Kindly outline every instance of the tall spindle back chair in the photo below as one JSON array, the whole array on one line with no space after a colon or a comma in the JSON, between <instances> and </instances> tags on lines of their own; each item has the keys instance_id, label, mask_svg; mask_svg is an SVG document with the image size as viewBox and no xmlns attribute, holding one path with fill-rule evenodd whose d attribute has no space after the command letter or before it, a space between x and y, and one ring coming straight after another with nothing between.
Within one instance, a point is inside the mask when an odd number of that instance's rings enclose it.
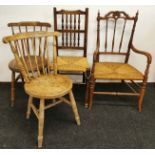
<instances>
[{"instance_id":1,"label":"tall spindle back chair","mask_svg":"<svg viewBox=\"0 0 155 155\"><path fill-rule=\"evenodd\" d=\"M89 73L89 67L87 59L87 50L88 30L88 13L89 9L87 8L86 7L85 11L79 10L58 10L54 7L54 30L62 33L62 37L59 37L56 42L57 47L58 63L58 70L62 73L75 74L73 75L83 74L83 82L86 82L85 76L88 71Z\"/></svg>"},{"instance_id":2,"label":"tall spindle back chair","mask_svg":"<svg viewBox=\"0 0 155 155\"><path fill-rule=\"evenodd\" d=\"M8 23L8 27L10 27L12 32L12 34L20 33L25 32L43 31L48 31L48 30L51 26L51 24L46 22L32 21L24 21L20 22L14 22ZM16 59L14 59L10 61L8 66L12 73L11 74L11 106L14 106L15 102L15 85L18 80L22 78L21 73L20 75L20 70L15 60ZM31 57L32 61L34 61L34 57L32 55ZM26 45L29 46L29 45L30 44Z\"/></svg>"},{"instance_id":3,"label":"tall spindle back chair","mask_svg":"<svg viewBox=\"0 0 155 155\"><path fill-rule=\"evenodd\" d=\"M56 38L60 34L57 32L51 32L40 31L36 32L29 32L16 34L12 36L8 36L2 39L4 43L9 43L10 46L25 82L24 87L25 91L29 96L27 114L27 118L29 118L32 110L38 119L38 147L42 147L43 140L44 118L44 114L45 110L53 107L63 102L66 103L72 107L75 117L77 124L80 125L80 120L74 97L72 91L72 82L67 76L63 75L57 75L57 66L56 43ZM49 56L52 52L53 58L54 67L52 73L50 70L51 57ZM33 102L33 98L36 98L40 99L39 109ZM45 99L52 99L54 103L45 103ZM64 97L65 95L69 95L69 100ZM34 62L31 58L32 54L34 57ZM39 60L38 57L38 50L40 54Z\"/></svg>"},{"instance_id":4,"label":"tall spindle back chair","mask_svg":"<svg viewBox=\"0 0 155 155\"><path fill-rule=\"evenodd\" d=\"M91 77L89 83L89 89L87 89L87 93L85 100L86 105L89 103L89 109L93 108L92 107L93 94L116 95L122 95L137 96L139 100L137 105L140 113L142 109L142 103L147 82L149 69L151 62L151 55L147 52L141 51L137 49L133 46L133 38L138 17L138 11L134 17L129 16L126 12L122 11L112 11L103 16L101 16L99 11L97 18L97 38L96 49L94 53L92 70ZM127 85L132 90L129 92L101 92L95 91L95 80L116 80L121 81ZM132 52L145 56L147 61L146 63L146 67L143 73L133 66L135 64L129 64L129 59ZM114 63L116 56L121 56L124 58L118 60ZM111 57L110 62L103 59L107 56ZM138 88L133 87L133 84L137 86ZM136 81L140 82L141 84L136 83ZM104 42L100 42L102 38ZM100 34L104 31L103 35ZM131 86L129 82L132 82Z\"/></svg>"}]
</instances>

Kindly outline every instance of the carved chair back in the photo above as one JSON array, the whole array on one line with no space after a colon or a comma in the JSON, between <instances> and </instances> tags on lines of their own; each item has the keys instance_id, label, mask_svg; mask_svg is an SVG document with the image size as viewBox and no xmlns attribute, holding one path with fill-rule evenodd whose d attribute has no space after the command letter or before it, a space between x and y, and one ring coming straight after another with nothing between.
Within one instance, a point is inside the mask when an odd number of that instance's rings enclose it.
<instances>
[{"instance_id":1,"label":"carved chair back","mask_svg":"<svg viewBox=\"0 0 155 155\"><path fill-rule=\"evenodd\" d=\"M125 57L125 63L126 61L127 63L130 52L130 48L132 43L133 37L135 31L136 23L138 19L138 11L135 16L132 17L127 14L126 12L122 11L112 11L101 17L100 12L98 12L97 21L97 44L96 42L97 49L100 53L101 54L120 55L124 55Z\"/></svg>"}]
</instances>

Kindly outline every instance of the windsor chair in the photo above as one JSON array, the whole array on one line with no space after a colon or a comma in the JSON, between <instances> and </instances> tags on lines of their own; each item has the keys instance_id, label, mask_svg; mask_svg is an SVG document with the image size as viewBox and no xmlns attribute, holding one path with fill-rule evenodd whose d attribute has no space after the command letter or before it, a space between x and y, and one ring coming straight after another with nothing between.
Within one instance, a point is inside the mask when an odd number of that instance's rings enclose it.
<instances>
[{"instance_id":1,"label":"windsor chair","mask_svg":"<svg viewBox=\"0 0 155 155\"><path fill-rule=\"evenodd\" d=\"M138 96L138 109L140 113L142 110L142 104L148 77L149 69L151 62L151 55L147 52L141 51L134 47L133 42L133 38L138 17L138 11L134 17L129 16L126 12L120 11L111 11L104 16L100 16L100 12L98 12L97 21L97 43L93 58L93 63L90 80L89 79L89 84L86 95L85 102L87 104L89 104L89 109L92 110L93 97L95 94L112 95L119 95L126 96L124 95L134 96ZM127 92L121 91L111 92L105 91L103 92L95 91L95 86L96 80L116 80L121 81L127 85L132 90ZM132 53L138 54L142 56L146 57L146 64L144 72L139 71L136 66L134 68L135 63L130 64L129 59ZM122 57L121 60L115 62L113 61L116 56ZM109 56L111 58L110 61L105 61L105 56ZM103 33L105 35L100 35Z\"/></svg>"},{"instance_id":2,"label":"windsor chair","mask_svg":"<svg viewBox=\"0 0 155 155\"><path fill-rule=\"evenodd\" d=\"M62 37L59 37L56 41L57 48L58 62L58 69L60 73L78 75L83 75L83 83L87 82L86 81L86 75L89 74L89 67L87 59L87 48L88 28L88 13L89 9L87 8L86 7L85 11L79 10L58 10L55 8L53 9L54 13L54 30L62 33Z\"/></svg>"},{"instance_id":3,"label":"windsor chair","mask_svg":"<svg viewBox=\"0 0 155 155\"><path fill-rule=\"evenodd\" d=\"M16 22L8 23L8 27L10 27L12 32L12 34L20 33L24 32L41 31L48 31L48 28L52 27L51 26L51 24L45 22L33 21L24 21L22 22ZM14 59L10 61L8 66L11 71L11 106L14 106L15 102L15 87L16 81L17 83L19 79L23 79L22 78L19 67L18 66L15 60L16 59ZM31 55L32 62L34 61L34 57L32 56Z\"/></svg>"},{"instance_id":4,"label":"windsor chair","mask_svg":"<svg viewBox=\"0 0 155 155\"><path fill-rule=\"evenodd\" d=\"M29 96L27 113L26 117L29 118L32 110L36 116L38 120L38 148L42 147L43 139L44 120L44 116L45 110L53 107L63 102L71 106L73 110L77 124L80 125L80 120L75 100L72 91L72 81L66 76L57 74L57 63L56 46L55 39L60 34L57 32L51 32L40 31L36 32L29 32L21 33L10 36L4 37L3 40L4 43L9 43L21 73L25 82L24 87L25 91ZM53 47L53 58L54 68L52 73L50 70L50 58L52 51ZM41 99L40 100L39 108L38 109L33 100L35 98ZM53 103L45 103L45 99L53 99ZM31 58L32 54L35 57L33 62ZM64 97L65 95L69 95L69 100ZM40 58L38 62L38 53L40 53ZM41 64L42 71L39 67L40 63Z\"/></svg>"}]
</instances>

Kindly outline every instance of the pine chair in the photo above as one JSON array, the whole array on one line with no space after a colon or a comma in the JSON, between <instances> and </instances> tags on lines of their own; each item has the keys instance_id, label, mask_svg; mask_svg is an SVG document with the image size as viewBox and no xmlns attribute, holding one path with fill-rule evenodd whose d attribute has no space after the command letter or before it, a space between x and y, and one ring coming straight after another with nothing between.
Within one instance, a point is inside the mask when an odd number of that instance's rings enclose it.
<instances>
[{"instance_id":1,"label":"pine chair","mask_svg":"<svg viewBox=\"0 0 155 155\"><path fill-rule=\"evenodd\" d=\"M36 32L29 32L16 34L12 36L8 36L2 39L4 43L9 43L16 60L25 82L24 87L25 91L29 96L27 114L26 118L29 118L32 110L38 119L38 148L42 147L43 139L44 120L44 116L45 110L53 107L63 102L71 106L73 110L77 124L80 125L80 120L75 100L72 91L72 80L66 76L57 74L57 63L55 39L58 35L58 32L51 32L40 31ZM53 53L54 71L50 73L50 52L52 55L52 47L53 49ZM37 98L41 100L38 109L33 102L33 98ZM54 103L48 104L44 102L48 99L52 99ZM32 62L31 55L33 55L35 61ZM69 95L69 100L64 97L65 95ZM40 56L38 60L38 53L40 53ZM39 69L41 63L42 70Z\"/></svg>"},{"instance_id":2,"label":"pine chair","mask_svg":"<svg viewBox=\"0 0 155 155\"><path fill-rule=\"evenodd\" d=\"M124 95L134 96L138 96L138 108L140 113L142 110L142 104L148 77L149 69L151 62L151 56L149 53L139 50L133 46L133 36L135 31L136 23L138 19L138 11L134 17L131 17L126 13L122 11L111 11L104 16L100 16L100 12L98 13L97 20L97 46L93 58L93 63L90 80L89 79L89 84L86 95L85 102L87 104L89 104L89 108L91 111L92 107L93 97L95 94L112 95L119 95L126 96ZM106 91L103 92L95 91L95 80L117 80L128 85L131 91L122 92L110 92ZM129 59L132 53L138 54L146 57L146 66L144 72L140 72L139 70L129 63ZM113 60L115 60L116 56L119 56L123 58L123 63L117 60L116 62L112 61L108 62L103 59L107 56ZM104 35L100 35L102 31ZM138 87L139 88L135 88L135 86ZM103 42L100 40L103 39ZM103 45L103 47L100 46ZM127 38L128 35L128 40Z\"/></svg>"},{"instance_id":3,"label":"pine chair","mask_svg":"<svg viewBox=\"0 0 155 155\"><path fill-rule=\"evenodd\" d=\"M12 34L20 33L25 32L42 31L48 31L48 27L49 28L52 26L49 23L36 21L25 21L21 22L16 22L8 23L8 27L10 27L12 31ZM10 61L8 66L11 71L11 106L14 106L15 102L15 86L16 82L20 79L22 79L22 77L20 73L20 70L15 60L16 59L14 59ZM34 57L31 57L32 61L34 61ZM16 75L17 73L17 77Z\"/></svg>"},{"instance_id":4,"label":"pine chair","mask_svg":"<svg viewBox=\"0 0 155 155\"><path fill-rule=\"evenodd\" d=\"M58 70L60 73L77 75L82 74L83 76L83 83L87 82L85 77L89 74L89 67L87 59L87 45L88 25L88 8L85 9L85 11L79 10L58 10L54 7L54 31L57 31L62 33L62 37L59 37L56 41L57 48L58 62Z\"/></svg>"}]
</instances>

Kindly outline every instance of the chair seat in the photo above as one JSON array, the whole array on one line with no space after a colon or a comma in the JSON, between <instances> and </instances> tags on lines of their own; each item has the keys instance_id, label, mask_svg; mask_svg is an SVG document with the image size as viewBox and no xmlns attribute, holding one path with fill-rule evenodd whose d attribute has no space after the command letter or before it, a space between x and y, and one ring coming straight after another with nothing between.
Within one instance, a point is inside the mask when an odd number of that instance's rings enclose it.
<instances>
[{"instance_id":1,"label":"chair seat","mask_svg":"<svg viewBox=\"0 0 155 155\"><path fill-rule=\"evenodd\" d=\"M98 62L100 63L95 63L95 65L94 78L99 79L120 80L143 80L143 75L142 73L132 66L128 64L123 63L107 62L101 62L103 63Z\"/></svg>"},{"instance_id":2,"label":"chair seat","mask_svg":"<svg viewBox=\"0 0 155 155\"><path fill-rule=\"evenodd\" d=\"M28 94L33 97L45 99L49 99L56 98L66 95L72 88L72 83L71 78L70 80L67 76L61 75L56 75L50 74L48 75L41 75L41 76L31 80L30 83L25 83L24 87L27 94Z\"/></svg>"},{"instance_id":3,"label":"chair seat","mask_svg":"<svg viewBox=\"0 0 155 155\"><path fill-rule=\"evenodd\" d=\"M16 72L20 72L20 70L17 63L15 59L14 59L10 61L9 65L8 65L10 69ZM35 57L34 56L30 56L31 61L33 69L34 70L38 69L37 68L35 61ZM25 58L25 60L28 65L27 64L28 67L29 72L31 70L30 63L27 55ZM41 60L41 59L38 55L37 57L38 67L41 68L42 67ZM46 61L45 64L47 63Z\"/></svg>"},{"instance_id":4,"label":"chair seat","mask_svg":"<svg viewBox=\"0 0 155 155\"><path fill-rule=\"evenodd\" d=\"M58 56L57 58L58 70L60 71L64 71L79 72L85 72L89 67L88 63L87 58L78 56ZM53 69L53 64L51 64L51 69Z\"/></svg>"}]
</instances>

